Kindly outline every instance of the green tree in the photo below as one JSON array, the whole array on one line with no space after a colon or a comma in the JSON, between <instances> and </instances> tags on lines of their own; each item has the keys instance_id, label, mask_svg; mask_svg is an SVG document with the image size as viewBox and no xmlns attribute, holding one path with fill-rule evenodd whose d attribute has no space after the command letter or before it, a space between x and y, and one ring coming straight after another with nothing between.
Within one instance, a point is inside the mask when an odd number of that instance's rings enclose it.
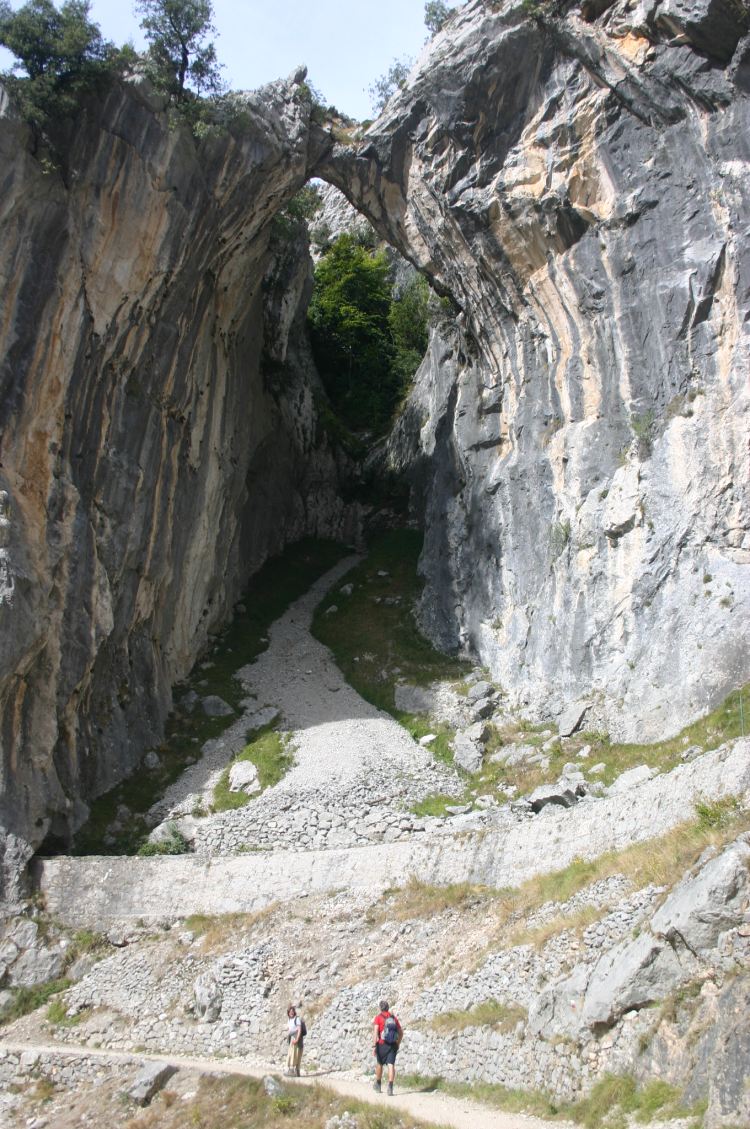
<instances>
[{"instance_id":1,"label":"green tree","mask_svg":"<svg viewBox=\"0 0 750 1129\"><path fill-rule=\"evenodd\" d=\"M90 20L88 0L67 0L58 10L51 0L30 0L14 13L6 0L0 0L0 44L8 49L17 59L12 70L24 72L21 76L12 73L4 75L6 83L17 98L26 117L37 126L44 126L50 117L67 115L77 107L81 92L94 86L106 71L106 61L113 48L103 40L98 25Z\"/></svg>"},{"instance_id":2,"label":"green tree","mask_svg":"<svg viewBox=\"0 0 750 1129\"><path fill-rule=\"evenodd\" d=\"M404 86L413 62L411 58L406 57L393 61L388 71L377 79L367 90L375 113L380 114L389 100L396 91Z\"/></svg>"},{"instance_id":3,"label":"green tree","mask_svg":"<svg viewBox=\"0 0 750 1129\"><path fill-rule=\"evenodd\" d=\"M381 430L388 423L397 399L398 391L392 370L393 349L388 321L391 302L390 269L386 256L381 252L372 254L351 235L345 233L336 240L318 264L315 274L315 287L308 314L314 357L334 410L353 429Z\"/></svg>"},{"instance_id":4,"label":"green tree","mask_svg":"<svg viewBox=\"0 0 750 1129\"><path fill-rule=\"evenodd\" d=\"M431 291L424 277L415 273L398 295L394 295L389 313L389 325L394 348L393 368L400 394L405 393L427 350Z\"/></svg>"},{"instance_id":5,"label":"green tree","mask_svg":"<svg viewBox=\"0 0 750 1129\"><path fill-rule=\"evenodd\" d=\"M424 23L431 35L437 34L441 29L454 10L441 0L430 0L425 4L424 13Z\"/></svg>"},{"instance_id":6,"label":"green tree","mask_svg":"<svg viewBox=\"0 0 750 1129\"><path fill-rule=\"evenodd\" d=\"M219 92L222 84L214 43L208 38L215 33L212 0L136 0L135 11L143 17L140 24L149 43L149 56L157 83L175 97L176 101L184 101L188 87L197 92Z\"/></svg>"}]
</instances>

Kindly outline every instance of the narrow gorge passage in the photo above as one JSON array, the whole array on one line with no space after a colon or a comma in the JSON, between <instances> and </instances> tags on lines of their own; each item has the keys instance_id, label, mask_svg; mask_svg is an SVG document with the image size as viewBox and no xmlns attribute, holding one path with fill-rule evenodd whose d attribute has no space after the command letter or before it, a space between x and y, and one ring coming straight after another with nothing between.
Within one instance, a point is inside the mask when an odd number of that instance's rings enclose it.
<instances>
[{"instance_id":1,"label":"narrow gorge passage","mask_svg":"<svg viewBox=\"0 0 750 1129\"><path fill-rule=\"evenodd\" d=\"M366 809L381 806L404 808L430 790L458 789L460 785L455 771L437 763L427 748L417 743L402 725L363 699L345 679L327 647L313 637L310 630L314 611L326 593L337 590L340 604L349 598L351 587L343 582L360 557L348 557L325 574L270 627L267 647L254 662L236 671L244 693L244 712L223 736L206 745L205 755L178 780L152 809L166 825L197 810L210 810L215 786L233 754L242 750L251 731L272 721L283 731L295 763L280 782L243 807L198 818L191 829L194 848L198 853L222 854L260 845L258 837L267 822L277 819L282 829L277 848L312 844L315 830L283 815L292 806L319 809L321 822L330 828L325 845L331 847L352 845L357 839L356 825ZM367 655L368 639L361 638L362 654Z\"/></svg>"}]
</instances>

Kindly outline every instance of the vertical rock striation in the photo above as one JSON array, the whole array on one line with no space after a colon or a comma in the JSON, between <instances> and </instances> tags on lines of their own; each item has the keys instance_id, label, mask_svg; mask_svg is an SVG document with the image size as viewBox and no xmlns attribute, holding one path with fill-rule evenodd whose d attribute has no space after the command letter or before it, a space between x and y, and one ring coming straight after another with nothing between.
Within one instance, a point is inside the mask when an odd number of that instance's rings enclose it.
<instances>
[{"instance_id":1,"label":"vertical rock striation","mask_svg":"<svg viewBox=\"0 0 750 1129\"><path fill-rule=\"evenodd\" d=\"M160 100L140 81L115 85L98 106L83 110L61 171L34 152L29 132L4 100L0 117L2 344L0 355L0 826L5 827L6 880L48 833L64 840L85 813L84 802L123 778L162 729L174 682L188 671L212 631L222 625L248 576L285 543L308 533L346 534L347 513L338 496L336 464L315 418L312 369L296 339L309 285L309 258L270 237L272 215L306 180L318 153L309 150L309 111L300 75L238 98L234 124L197 144L187 128L171 126Z\"/></svg>"},{"instance_id":2,"label":"vertical rock striation","mask_svg":"<svg viewBox=\"0 0 750 1129\"><path fill-rule=\"evenodd\" d=\"M443 28L400 92L358 146L338 146L320 167L381 232L462 309L452 331L435 334L406 411L390 443L390 461L414 475L425 520L423 624L442 646L472 648L525 709L555 715L572 697L589 703L587 721L626 738L651 739L677 730L750 675L746 637L750 599L750 495L748 488L750 272L750 53L747 11L730 0L656 0L541 7L535 20L518 4L471 1Z\"/></svg>"}]
</instances>

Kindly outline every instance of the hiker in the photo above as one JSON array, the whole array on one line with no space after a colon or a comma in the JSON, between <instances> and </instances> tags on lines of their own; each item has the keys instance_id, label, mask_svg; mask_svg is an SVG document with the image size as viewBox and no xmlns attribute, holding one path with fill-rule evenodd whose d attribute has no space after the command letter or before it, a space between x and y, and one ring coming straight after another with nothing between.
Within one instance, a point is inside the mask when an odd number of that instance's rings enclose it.
<instances>
[{"instance_id":1,"label":"hiker","mask_svg":"<svg viewBox=\"0 0 750 1129\"><path fill-rule=\"evenodd\" d=\"M300 1066L306 1032L305 1022L297 1014L296 1008L290 1004L287 1010L287 1018L288 1022L287 1029L288 1052L287 1061L287 1075L293 1075L300 1076Z\"/></svg>"},{"instance_id":2,"label":"hiker","mask_svg":"<svg viewBox=\"0 0 750 1129\"><path fill-rule=\"evenodd\" d=\"M403 1035L403 1029L397 1017L390 1012L388 1000L381 1000L379 1005L380 1011L373 1021L375 1042L374 1053L376 1060L374 1090L379 1093L381 1092L382 1073L384 1064L388 1066L388 1083L387 1092L389 1096L393 1096L396 1057Z\"/></svg>"}]
</instances>

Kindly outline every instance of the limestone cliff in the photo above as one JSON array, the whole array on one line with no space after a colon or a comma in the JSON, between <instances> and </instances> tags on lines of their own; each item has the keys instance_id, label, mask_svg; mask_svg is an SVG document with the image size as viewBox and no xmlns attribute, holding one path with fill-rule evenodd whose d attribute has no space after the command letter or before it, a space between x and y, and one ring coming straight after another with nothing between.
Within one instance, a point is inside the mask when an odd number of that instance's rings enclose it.
<instances>
[{"instance_id":1,"label":"limestone cliff","mask_svg":"<svg viewBox=\"0 0 750 1129\"><path fill-rule=\"evenodd\" d=\"M423 624L441 645L473 650L521 706L549 716L577 697L589 703L588 724L641 740L676 731L750 674L746 635L750 602L750 505L747 464L750 268L747 220L750 200L750 46L747 9L733 0L539 5L534 19L521 4L472 1L447 23L360 145L339 146L321 167L382 234L455 299L463 314L449 332L435 334L409 405L390 443L390 462L413 476L425 523Z\"/></svg>"},{"instance_id":2,"label":"limestone cliff","mask_svg":"<svg viewBox=\"0 0 750 1129\"><path fill-rule=\"evenodd\" d=\"M99 104L83 107L61 169L35 151L29 132L4 100L0 119L2 311L0 517L0 816L9 873L50 833L63 838L80 822L84 803L132 770L164 724L174 682L188 671L211 633L223 624L249 575L286 542L306 534L347 535L347 513L338 496L336 463L315 419L314 375L297 333L309 290L309 259L293 241L271 240L271 218L304 182L318 154L309 150L309 103L299 77L237 98L232 124L197 144L188 128L170 121L159 98L139 81L116 85Z\"/></svg>"}]
</instances>

